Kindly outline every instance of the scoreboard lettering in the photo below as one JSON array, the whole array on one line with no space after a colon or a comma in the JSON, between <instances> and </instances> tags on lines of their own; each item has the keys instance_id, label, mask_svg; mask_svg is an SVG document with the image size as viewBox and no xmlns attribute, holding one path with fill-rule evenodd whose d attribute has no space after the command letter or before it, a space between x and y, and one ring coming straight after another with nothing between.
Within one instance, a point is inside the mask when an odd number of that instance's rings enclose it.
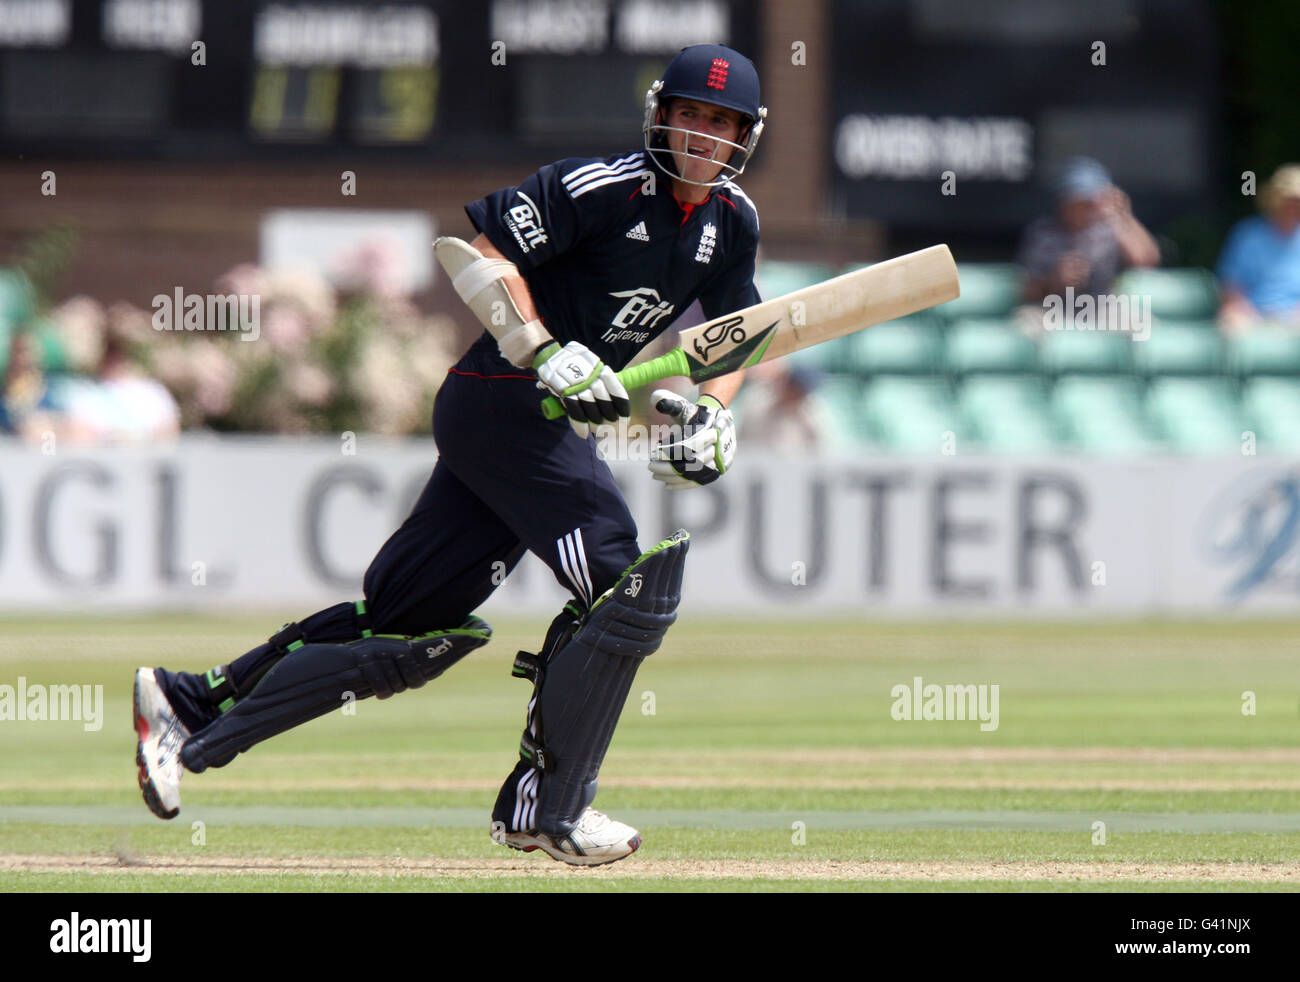
<instances>
[{"instance_id":1,"label":"scoreboard lettering","mask_svg":"<svg viewBox=\"0 0 1300 982\"><path fill-rule=\"evenodd\" d=\"M0 152L73 156L202 159L384 154L448 163L617 152L636 136L646 88L681 46L703 39L757 49L758 0L495 0L483 4L450 0L90 0L0 0Z\"/></svg>"}]
</instances>

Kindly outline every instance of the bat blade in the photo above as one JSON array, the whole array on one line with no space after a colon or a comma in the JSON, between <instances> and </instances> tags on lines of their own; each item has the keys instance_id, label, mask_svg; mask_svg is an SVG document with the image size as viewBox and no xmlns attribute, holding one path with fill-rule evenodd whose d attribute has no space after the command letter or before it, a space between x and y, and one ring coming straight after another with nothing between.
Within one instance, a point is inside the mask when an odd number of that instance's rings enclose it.
<instances>
[{"instance_id":1,"label":"bat blade","mask_svg":"<svg viewBox=\"0 0 1300 982\"><path fill-rule=\"evenodd\" d=\"M669 377L687 374L696 384L958 298L960 292L957 269L947 245L941 244L850 272L680 332L681 346L652 360L618 371L618 379L629 390ZM559 418L565 411L559 400L551 395L542 401L546 418Z\"/></svg>"},{"instance_id":2,"label":"bat blade","mask_svg":"<svg viewBox=\"0 0 1300 982\"><path fill-rule=\"evenodd\" d=\"M680 345L695 383L778 357L955 299L960 293L956 266L947 245L940 244L835 277L683 331Z\"/></svg>"}]
</instances>

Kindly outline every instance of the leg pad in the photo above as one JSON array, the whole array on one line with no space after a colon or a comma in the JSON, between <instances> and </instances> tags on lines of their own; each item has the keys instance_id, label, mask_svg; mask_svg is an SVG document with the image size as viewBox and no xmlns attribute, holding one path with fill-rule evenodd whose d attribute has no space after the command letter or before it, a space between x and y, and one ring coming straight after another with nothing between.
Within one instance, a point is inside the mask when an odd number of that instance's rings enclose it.
<instances>
[{"instance_id":1,"label":"leg pad","mask_svg":"<svg viewBox=\"0 0 1300 982\"><path fill-rule=\"evenodd\" d=\"M462 627L413 638L377 635L342 644L304 644L289 651L267 672L248 695L185 743L181 756L186 768L197 772L223 762L263 740L342 707L350 698L357 700L373 695L383 699L410 688L419 688L489 640L492 628L483 620L472 617Z\"/></svg>"}]
</instances>

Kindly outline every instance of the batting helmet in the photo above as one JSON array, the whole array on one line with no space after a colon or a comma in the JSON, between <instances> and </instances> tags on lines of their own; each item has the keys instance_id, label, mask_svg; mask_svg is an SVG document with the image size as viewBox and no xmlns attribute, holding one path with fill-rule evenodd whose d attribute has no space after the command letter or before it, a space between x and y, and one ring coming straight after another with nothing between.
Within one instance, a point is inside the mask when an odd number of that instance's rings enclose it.
<instances>
[{"instance_id":1,"label":"batting helmet","mask_svg":"<svg viewBox=\"0 0 1300 982\"><path fill-rule=\"evenodd\" d=\"M742 143L720 142L732 148L731 160L725 163L717 179L709 182L688 182L710 187L718 186L743 172L763 130L767 109L760 104L760 89L757 71L750 60L733 49L718 44L699 44L682 49L668 65L661 80L655 82L647 92L643 130L647 153L660 169L673 178L681 179L672 154L667 148L667 134L678 129L659 122L660 111L672 98L688 98L737 111L743 116Z\"/></svg>"}]
</instances>

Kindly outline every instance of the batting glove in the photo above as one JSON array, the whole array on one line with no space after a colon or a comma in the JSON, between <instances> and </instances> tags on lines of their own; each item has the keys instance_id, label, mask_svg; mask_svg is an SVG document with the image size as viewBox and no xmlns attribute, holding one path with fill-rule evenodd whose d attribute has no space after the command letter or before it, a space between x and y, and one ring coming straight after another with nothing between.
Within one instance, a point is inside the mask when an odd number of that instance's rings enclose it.
<instances>
[{"instance_id":1,"label":"batting glove","mask_svg":"<svg viewBox=\"0 0 1300 982\"><path fill-rule=\"evenodd\" d=\"M663 482L669 490L679 490L712 483L730 467L735 455L737 439L733 415L714 397L705 395L695 404L670 390L662 389L652 393L652 401L660 412L674 419L673 440L655 447L649 467L655 479Z\"/></svg>"},{"instance_id":2,"label":"batting glove","mask_svg":"<svg viewBox=\"0 0 1300 982\"><path fill-rule=\"evenodd\" d=\"M626 390L611 368L604 363L581 342L571 341L561 348L557 341L543 347L534 358L533 365L540 379L539 385L560 399L574 432L585 440L590 432L589 424L612 423L630 415L630 402Z\"/></svg>"}]
</instances>

